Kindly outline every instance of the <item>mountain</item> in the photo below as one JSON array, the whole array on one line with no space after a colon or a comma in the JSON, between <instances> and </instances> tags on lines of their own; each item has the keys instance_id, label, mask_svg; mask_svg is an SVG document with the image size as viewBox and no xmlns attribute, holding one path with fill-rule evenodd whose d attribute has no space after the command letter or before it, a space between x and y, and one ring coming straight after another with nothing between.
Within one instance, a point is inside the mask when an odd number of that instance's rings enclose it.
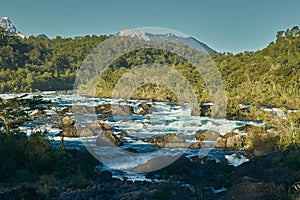
<instances>
[{"instance_id":1,"label":"mountain","mask_svg":"<svg viewBox=\"0 0 300 200\"><path fill-rule=\"evenodd\" d=\"M146 32L142 30L137 30L127 29L129 30L124 30L119 32L114 35L117 36L123 36L142 39L146 41L156 41L158 42L167 41L175 43L182 43L189 46L189 47L194 48L200 50L204 50L208 52L216 52L205 44L192 37L184 37L178 36L172 33L161 34L157 34Z\"/></svg>"},{"instance_id":2,"label":"mountain","mask_svg":"<svg viewBox=\"0 0 300 200\"><path fill-rule=\"evenodd\" d=\"M41 34L35 37L38 37L36 38L49 39L49 37L45 34Z\"/></svg>"},{"instance_id":3,"label":"mountain","mask_svg":"<svg viewBox=\"0 0 300 200\"><path fill-rule=\"evenodd\" d=\"M20 33L16 28L8 17L4 16L5 17L0 18L0 27L1 27L12 33L13 33L22 38L26 37Z\"/></svg>"}]
</instances>

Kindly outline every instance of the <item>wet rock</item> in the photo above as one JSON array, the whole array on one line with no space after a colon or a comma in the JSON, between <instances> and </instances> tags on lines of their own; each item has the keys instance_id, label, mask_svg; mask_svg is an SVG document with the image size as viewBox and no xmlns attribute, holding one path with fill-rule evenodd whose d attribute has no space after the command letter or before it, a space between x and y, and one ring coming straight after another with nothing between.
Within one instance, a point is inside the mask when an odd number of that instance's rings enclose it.
<instances>
[{"instance_id":1,"label":"wet rock","mask_svg":"<svg viewBox=\"0 0 300 200\"><path fill-rule=\"evenodd\" d=\"M211 141L216 141L218 138L219 137L221 136L218 132L210 130L200 130L196 132L195 137L198 141L202 141L206 140Z\"/></svg>"},{"instance_id":2,"label":"wet rock","mask_svg":"<svg viewBox=\"0 0 300 200\"><path fill-rule=\"evenodd\" d=\"M93 131L98 131L103 130L107 131L115 129L113 127L99 120L96 120L92 122L87 128Z\"/></svg>"},{"instance_id":3,"label":"wet rock","mask_svg":"<svg viewBox=\"0 0 300 200\"><path fill-rule=\"evenodd\" d=\"M131 107L127 105L121 105L103 104L96 107L95 108L97 114L99 114L107 116L125 116L129 115L134 112L133 111Z\"/></svg>"},{"instance_id":4,"label":"wet rock","mask_svg":"<svg viewBox=\"0 0 300 200\"><path fill-rule=\"evenodd\" d=\"M232 131L241 135L244 135L254 133L262 133L266 131L262 126L248 125L247 123L247 125L240 127L237 128Z\"/></svg>"},{"instance_id":5,"label":"wet rock","mask_svg":"<svg viewBox=\"0 0 300 200\"><path fill-rule=\"evenodd\" d=\"M112 132L108 131L107 131L100 133L97 138L96 141L96 145L99 146L122 146L123 144L123 143L122 139Z\"/></svg>"},{"instance_id":6,"label":"wet rock","mask_svg":"<svg viewBox=\"0 0 300 200\"><path fill-rule=\"evenodd\" d=\"M201 148L203 145L203 143L202 142L196 142L192 144L188 147L190 148L195 149Z\"/></svg>"},{"instance_id":7,"label":"wet rock","mask_svg":"<svg viewBox=\"0 0 300 200\"><path fill-rule=\"evenodd\" d=\"M179 148L188 147L189 145L187 144L185 139L176 134L168 134L161 137L147 139L144 141L151 143L155 143L155 146L159 148L167 147L172 148Z\"/></svg>"},{"instance_id":8,"label":"wet rock","mask_svg":"<svg viewBox=\"0 0 300 200\"><path fill-rule=\"evenodd\" d=\"M89 129L85 127L76 127L78 136L81 137L89 137L94 135L94 133Z\"/></svg>"},{"instance_id":9,"label":"wet rock","mask_svg":"<svg viewBox=\"0 0 300 200\"><path fill-rule=\"evenodd\" d=\"M77 133L77 131L76 127L75 127L72 125L64 125L62 126L62 130L58 135L58 136L71 137L79 137Z\"/></svg>"},{"instance_id":10,"label":"wet rock","mask_svg":"<svg viewBox=\"0 0 300 200\"><path fill-rule=\"evenodd\" d=\"M132 169L133 172L137 173L141 173L150 172L160 169L169 165L175 161L180 157L177 156L163 156L159 157L153 158L147 161L146 163L140 164Z\"/></svg>"},{"instance_id":11,"label":"wet rock","mask_svg":"<svg viewBox=\"0 0 300 200\"><path fill-rule=\"evenodd\" d=\"M275 148L274 143L274 136L271 134L264 128L260 126L249 125L245 125L245 126L237 128L223 136L218 137L218 138L215 145L216 148L221 148L229 150L248 150L252 152L255 156L265 155L273 152Z\"/></svg>"},{"instance_id":12,"label":"wet rock","mask_svg":"<svg viewBox=\"0 0 300 200\"><path fill-rule=\"evenodd\" d=\"M69 109L64 110L67 112L73 112L75 116L76 115L90 114L94 114L96 113L95 108L96 107L91 107L83 105L72 105L74 106L67 108Z\"/></svg>"},{"instance_id":13,"label":"wet rock","mask_svg":"<svg viewBox=\"0 0 300 200\"><path fill-rule=\"evenodd\" d=\"M75 122L74 119L68 116L64 116L61 120L61 125L63 126L67 126L74 125Z\"/></svg>"},{"instance_id":14,"label":"wet rock","mask_svg":"<svg viewBox=\"0 0 300 200\"><path fill-rule=\"evenodd\" d=\"M46 116L45 115L45 111L43 110L38 110L38 111L29 117L32 119L41 118L45 118Z\"/></svg>"},{"instance_id":15,"label":"wet rock","mask_svg":"<svg viewBox=\"0 0 300 200\"><path fill-rule=\"evenodd\" d=\"M138 105L142 110L137 114L147 115L145 114L150 114L152 111L151 105L147 104L146 102L142 102L142 103Z\"/></svg>"},{"instance_id":16,"label":"wet rock","mask_svg":"<svg viewBox=\"0 0 300 200\"><path fill-rule=\"evenodd\" d=\"M220 148L234 150L242 150L244 148L245 144L244 137L243 137L237 133L233 132L230 132L224 135L225 136L218 137L215 146L216 148Z\"/></svg>"},{"instance_id":17,"label":"wet rock","mask_svg":"<svg viewBox=\"0 0 300 200\"><path fill-rule=\"evenodd\" d=\"M69 106L63 109L62 110L63 113L71 113L72 111L72 106Z\"/></svg>"}]
</instances>

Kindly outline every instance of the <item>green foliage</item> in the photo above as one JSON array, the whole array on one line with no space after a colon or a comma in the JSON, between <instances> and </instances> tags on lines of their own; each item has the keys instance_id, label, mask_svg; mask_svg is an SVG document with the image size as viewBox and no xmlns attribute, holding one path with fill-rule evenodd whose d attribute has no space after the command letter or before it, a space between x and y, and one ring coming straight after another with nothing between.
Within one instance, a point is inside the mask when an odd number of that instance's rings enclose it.
<instances>
[{"instance_id":1,"label":"green foliage","mask_svg":"<svg viewBox=\"0 0 300 200\"><path fill-rule=\"evenodd\" d=\"M256 105L267 105L298 109L300 99L300 36L298 27L294 27L285 31L278 31L276 41L272 42L265 49L255 52L245 52L234 55L229 53L210 53L221 73L229 101L232 102ZM31 37L24 39L20 39L1 29L0 34L0 92L18 92L42 90L55 90L72 89L77 69L81 66L82 62L96 45L105 40L108 36L87 36L80 39L63 38L59 37L50 40L41 38ZM97 84L97 90L96 95L100 97L110 97L115 86L121 77L131 69L137 66L149 63L155 63L167 65L181 74L188 80L200 102L206 102L211 101L207 88L201 74L184 59L177 55L158 49L141 49L126 54L115 60L97 80L93 80L92 84ZM134 98L158 99L163 100L171 99L175 100L174 95L168 90L154 84L152 86L146 85L137 89L134 93ZM230 106L227 113L233 116L237 108ZM86 63L97 62L97 58L90 56ZM94 71L83 73L93 76ZM174 48L183 48L183 45L175 45ZM192 55L192 51L187 49L188 53ZM91 84L86 87L91 89ZM110 52L105 56L110 56ZM157 98L157 94L161 95Z\"/></svg>"},{"instance_id":2,"label":"green foliage","mask_svg":"<svg viewBox=\"0 0 300 200\"><path fill-rule=\"evenodd\" d=\"M233 101L246 104L259 105L268 105L272 106L299 109L300 95L300 59L300 37L298 27L294 27L290 30L282 31L277 34L277 40L261 51L253 52L246 52L234 55L230 54L224 54L216 55L215 60L216 64L219 66L228 94L230 100Z\"/></svg>"},{"instance_id":3,"label":"green foliage","mask_svg":"<svg viewBox=\"0 0 300 200\"><path fill-rule=\"evenodd\" d=\"M57 90L72 89L75 78L76 70L80 67L81 63L90 51L103 40L107 38L107 36L87 36L80 39L63 38L59 37L51 40L35 37L31 37L23 39L12 35L1 28L0 35L0 92L27 92L39 90Z\"/></svg>"},{"instance_id":4,"label":"green foliage","mask_svg":"<svg viewBox=\"0 0 300 200\"><path fill-rule=\"evenodd\" d=\"M76 151L56 150L52 147L50 142L44 136L35 136L29 137L22 135L14 135L10 137L1 134L0 139L0 182L5 183L9 183L7 190L11 192L5 192L4 196L8 199L12 198L19 199L28 198L29 195L33 198L45 199L49 197L54 197L58 195L58 189L63 186L65 187L82 188L87 184L92 171L97 164L100 164L89 153Z\"/></svg>"}]
</instances>

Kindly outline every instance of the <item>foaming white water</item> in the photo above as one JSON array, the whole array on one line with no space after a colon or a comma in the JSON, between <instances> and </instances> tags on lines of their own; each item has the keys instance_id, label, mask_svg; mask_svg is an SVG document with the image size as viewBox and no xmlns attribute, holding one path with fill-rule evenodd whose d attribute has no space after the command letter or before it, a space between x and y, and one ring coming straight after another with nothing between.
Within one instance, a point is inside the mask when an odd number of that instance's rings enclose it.
<instances>
[{"instance_id":1,"label":"foaming white water","mask_svg":"<svg viewBox=\"0 0 300 200\"><path fill-rule=\"evenodd\" d=\"M236 167L244 163L249 161L250 160L243 155L239 155L235 153L231 155L225 155L225 158L228 160L229 164L234 166L235 167Z\"/></svg>"},{"instance_id":2,"label":"foaming white water","mask_svg":"<svg viewBox=\"0 0 300 200\"><path fill-rule=\"evenodd\" d=\"M147 102L154 111L146 116L131 114L127 116L117 116L101 118L103 122L127 133L123 147L100 147L96 145L96 137L78 138L64 138L65 147L71 149L89 148L97 158L107 161L107 169L122 170L129 171L140 164L144 164L151 159L164 156L172 156L182 154L190 158L197 156L201 157L209 155L217 161L226 154L221 153L216 153L210 148L192 149L170 148L156 149L153 144L145 143L145 139L153 137L159 137L170 133L181 134L188 144L196 142L194 135L199 130L211 130L216 131L223 135L237 127L247 124L252 124L255 122L250 122L232 121L224 119L214 119L209 117L191 116L191 109L189 105L178 106L163 102ZM92 107L108 103L113 104L131 106L137 114L141 108L137 105L146 101L139 100L96 98L74 94L58 94L54 92L44 92L40 94L44 100L51 101L50 109L44 111L47 118L37 118L32 121L25 123L19 128L29 135L37 131L42 132L47 132L47 136L52 140L55 145L59 145L63 138L55 136L61 131L55 119L58 119L57 111L72 105L82 105ZM67 113L76 120L76 125L85 126L89 125L94 120L99 119L99 115L92 113L73 116L73 113ZM225 156L229 163L235 166L246 161L245 157L237 158L234 154ZM4 99L19 97L26 94L1 94L0 97ZM132 154L126 149L132 149L138 153ZM27 94L26 99L38 94ZM214 141L204 141L208 144L213 145ZM28 114L30 115L37 114L37 110ZM146 117L150 117L152 122L147 122ZM127 176L136 177L132 173L128 173Z\"/></svg>"}]
</instances>

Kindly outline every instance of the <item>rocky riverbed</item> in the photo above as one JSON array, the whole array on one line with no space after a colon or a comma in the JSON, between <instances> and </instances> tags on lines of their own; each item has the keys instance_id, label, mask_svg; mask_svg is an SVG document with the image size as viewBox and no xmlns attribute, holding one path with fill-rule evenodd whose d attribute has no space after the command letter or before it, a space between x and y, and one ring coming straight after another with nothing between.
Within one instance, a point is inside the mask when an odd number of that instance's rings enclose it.
<instances>
[{"instance_id":1,"label":"rocky riverbed","mask_svg":"<svg viewBox=\"0 0 300 200\"><path fill-rule=\"evenodd\" d=\"M86 186L80 189L74 189L66 187L60 188L58 197L62 199L185 199L286 199L294 184L299 178L299 166L284 161L285 158L294 159L290 152L270 154L273 150L272 143L263 140L259 143L255 142L255 138L268 138L267 136L272 134L272 129L254 121L236 121L224 119L215 119L203 116L193 116L189 105L176 105L164 102L150 102L139 100L109 99L100 99L69 94L42 93L43 99L52 101L43 107L27 113L32 120L25 123L19 128L29 136L36 131L45 132L51 141L54 148L76 149L84 152L81 156L92 155L94 160L100 162L96 167Z\"/></svg>"}]
</instances>

